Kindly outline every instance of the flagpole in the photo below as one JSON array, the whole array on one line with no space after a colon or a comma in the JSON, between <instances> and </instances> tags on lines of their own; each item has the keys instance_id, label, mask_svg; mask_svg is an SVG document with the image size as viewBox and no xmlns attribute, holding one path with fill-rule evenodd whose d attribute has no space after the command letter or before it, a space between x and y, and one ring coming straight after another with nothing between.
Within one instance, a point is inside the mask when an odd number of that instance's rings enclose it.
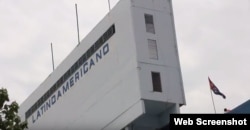
<instances>
[{"instance_id":1,"label":"flagpole","mask_svg":"<svg viewBox=\"0 0 250 130\"><path fill-rule=\"evenodd\" d=\"M110 0L108 0L109 10L110 12L111 9L110 4Z\"/></svg>"},{"instance_id":2,"label":"flagpole","mask_svg":"<svg viewBox=\"0 0 250 130\"><path fill-rule=\"evenodd\" d=\"M212 100L214 111L215 115L216 114L216 110L214 101L211 89L210 88L210 92Z\"/></svg>"},{"instance_id":3,"label":"flagpole","mask_svg":"<svg viewBox=\"0 0 250 130\"><path fill-rule=\"evenodd\" d=\"M78 16L77 5L78 4L75 4L76 16L77 25L77 29L78 41L78 46L80 43L79 30Z\"/></svg>"},{"instance_id":4,"label":"flagpole","mask_svg":"<svg viewBox=\"0 0 250 130\"><path fill-rule=\"evenodd\" d=\"M54 61L53 50L53 46L51 42L51 50L52 58L52 62L53 72L54 70Z\"/></svg>"}]
</instances>

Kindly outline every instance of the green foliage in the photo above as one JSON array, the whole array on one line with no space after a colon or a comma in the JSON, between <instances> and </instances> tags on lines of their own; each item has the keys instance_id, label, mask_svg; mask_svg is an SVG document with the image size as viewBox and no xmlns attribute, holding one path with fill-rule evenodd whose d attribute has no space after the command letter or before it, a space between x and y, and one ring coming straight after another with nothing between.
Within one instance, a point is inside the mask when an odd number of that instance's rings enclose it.
<instances>
[{"instance_id":1,"label":"green foliage","mask_svg":"<svg viewBox=\"0 0 250 130\"><path fill-rule=\"evenodd\" d=\"M13 101L13 102L9 104L5 102L9 102L9 99L7 89L1 88L0 91L0 130L25 130L23 129L28 128L27 123L26 121L22 122L21 121L21 120L17 113L18 113L19 106L17 102Z\"/></svg>"}]
</instances>

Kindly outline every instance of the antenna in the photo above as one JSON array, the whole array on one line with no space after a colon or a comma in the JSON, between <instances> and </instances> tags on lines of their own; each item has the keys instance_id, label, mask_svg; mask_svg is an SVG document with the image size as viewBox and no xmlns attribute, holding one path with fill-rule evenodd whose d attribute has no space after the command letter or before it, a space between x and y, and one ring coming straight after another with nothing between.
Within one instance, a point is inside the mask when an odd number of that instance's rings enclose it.
<instances>
[{"instance_id":1,"label":"antenna","mask_svg":"<svg viewBox=\"0 0 250 130\"><path fill-rule=\"evenodd\" d=\"M51 50L52 58L52 62L53 72L54 70L54 62L53 49L52 42L51 45Z\"/></svg>"},{"instance_id":2,"label":"antenna","mask_svg":"<svg viewBox=\"0 0 250 130\"><path fill-rule=\"evenodd\" d=\"M77 4L75 4L76 14L77 25L77 29L78 41L78 46L80 44L79 31L78 17Z\"/></svg>"},{"instance_id":3,"label":"antenna","mask_svg":"<svg viewBox=\"0 0 250 130\"><path fill-rule=\"evenodd\" d=\"M110 0L108 0L109 10L110 12L111 9L110 4Z\"/></svg>"}]
</instances>

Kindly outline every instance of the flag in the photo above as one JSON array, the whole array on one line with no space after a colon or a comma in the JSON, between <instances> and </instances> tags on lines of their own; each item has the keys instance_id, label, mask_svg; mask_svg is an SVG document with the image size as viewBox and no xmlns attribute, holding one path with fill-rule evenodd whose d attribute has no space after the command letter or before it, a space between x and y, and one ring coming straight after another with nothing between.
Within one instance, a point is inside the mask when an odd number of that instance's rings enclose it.
<instances>
[{"instance_id":1,"label":"flag","mask_svg":"<svg viewBox=\"0 0 250 130\"><path fill-rule=\"evenodd\" d=\"M210 88L213 92L214 94L219 95L221 95L225 100L226 96L222 93L221 93L217 87L215 85L210 79L209 77L208 77Z\"/></svg>"}]
</instances>

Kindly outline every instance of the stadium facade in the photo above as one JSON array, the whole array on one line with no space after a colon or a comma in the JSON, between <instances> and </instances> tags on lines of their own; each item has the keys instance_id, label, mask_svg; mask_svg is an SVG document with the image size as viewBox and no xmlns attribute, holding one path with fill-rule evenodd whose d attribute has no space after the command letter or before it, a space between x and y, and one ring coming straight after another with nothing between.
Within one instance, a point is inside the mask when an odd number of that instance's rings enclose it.
<instances>
[{"instance_id":1,"label":"stadium facade","mask_svg":"<svg viewBox=\"0 0 250 130\"><path fill-rule=\"evenodd\" d=\"M163 128L167 126L169 122L169 117L171 113L179 113L180 107L185 104L185 98L183 86L175 32L173 12L171 0L120 0L116 5L93 29L74 49L65 59L40 85L21 105L19 112L22 120L27 120L29 125L29 130L135 130L154 130Z\"/></svg>"}]
</instances>

